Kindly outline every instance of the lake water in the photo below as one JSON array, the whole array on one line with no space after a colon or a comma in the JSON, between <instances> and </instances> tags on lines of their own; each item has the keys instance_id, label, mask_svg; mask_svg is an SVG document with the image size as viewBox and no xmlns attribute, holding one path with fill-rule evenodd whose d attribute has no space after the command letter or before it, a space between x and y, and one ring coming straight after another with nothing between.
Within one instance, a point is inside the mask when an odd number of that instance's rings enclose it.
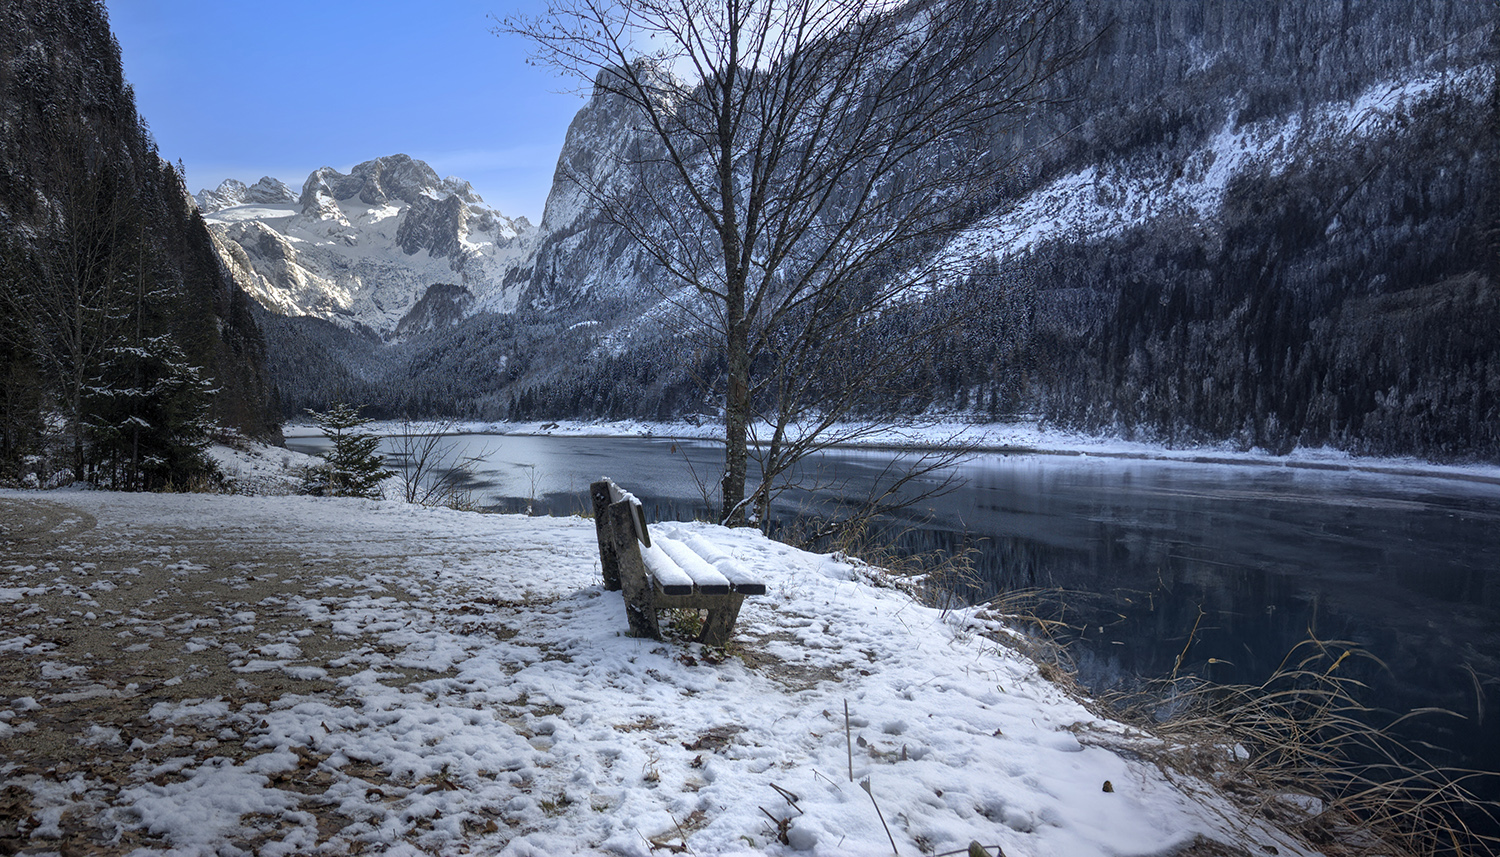
<instances>
[{"instance_id":1,"label":"lake water","mask_svg":"<svg viewBox=\"0 0 1500 857\"><path fill-rule=\"evenodd\" d=\"M971 597L1030 587L1067 590L1068 621L1079 629L1071 649L1086 685L1097 690L1170 674L1180 657L1183 668L1222 682L1261 682L1294 646L1310 637L1352 641L1384 662L1349 663L1371 687L1365 702L1398 711L1434 705L1457 713L1461 718L1427 718L1417 736L1440 747L1432 761L1500 772L1500 712L1493 711L1500 686L1500 485L1438 478L1074 456L983 454L955 468L965 485L893 523L910 550L972 547L979 577ZM484 460L475 468L475 500L500 511L569 515L589 508L588 484L606 474L642 498L652 520L705 516L722 467L721 448L711 443L645 439L457 435L446 442ZM881 451L841 450L824 454L808 465L822 489L786 498L777 512L786 515L862 494L897 455ZM293 438L287 446L315 453L327 443L320 438Z\"/></svg>"}]
</instances>

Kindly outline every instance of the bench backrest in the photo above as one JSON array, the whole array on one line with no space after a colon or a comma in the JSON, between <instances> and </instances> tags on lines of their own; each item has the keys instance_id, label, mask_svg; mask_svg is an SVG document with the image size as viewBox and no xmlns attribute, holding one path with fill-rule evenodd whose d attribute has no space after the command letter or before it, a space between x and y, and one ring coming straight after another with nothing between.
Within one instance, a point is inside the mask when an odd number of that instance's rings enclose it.
<instances>
[{"instance_id":1,"label":"bench backrest","mask_svg":"<svg viewBox=\"0 0 1500 857\"><path fill-rule=\"evenodd\" d=\"M644 513L643 506L638 498L622 489L608 477L602 477L600 481L606 485L609 492L611 503L628 502L632 505L632 519L635 526L636 537L644 546L651 547L650 535Z\"/></svg>"}]
</instances>

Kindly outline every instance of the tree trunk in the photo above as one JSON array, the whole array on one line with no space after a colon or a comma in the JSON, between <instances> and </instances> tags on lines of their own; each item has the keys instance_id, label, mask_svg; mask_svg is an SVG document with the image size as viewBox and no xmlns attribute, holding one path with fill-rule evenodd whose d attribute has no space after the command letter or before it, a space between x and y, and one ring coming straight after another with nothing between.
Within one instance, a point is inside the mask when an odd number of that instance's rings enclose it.
<instances>
[{"instance_id":1,"label":"tree trunk","mask_svg":"<svg viewBox=\"0 0 1500 857\"><path fill-rule=\"evenodd\" d=\"M725 415L725 471L722 483L722 501L721 523L727 527L744 524L745 516L744 504L748 463L748 430L750 416L748 330L742 311L736 312L731 304L732 319L728 329L726 358L728 378Z\"/></svg>"},{"instance_id":2,"label":"tree trunk","mask_svg":"<svg viewBox=\"0 0 1500 857\"><path fill-rule=\"evenodd\" d=\"M782 449L785 439L785 425L778 419L778 424L770 439L762 461L769 465L761 468L761 484L756 496L757 523L762 532L770 536L769 525L771 509L773 481L781 471L773 469L775 464L781 461Z\"/></svg>"},{"instance_id":3,"label":"tree trunk","mask_svg":"<svg viewBox=\"0 0 1500 857\"><path fill-rule=\"evenodd\" d=\"M72 424L72 453L74 473L72 478L77 482L85 479L84 466L85 462L84 449L84 420L82 398L83 382L81 378L76 377L79 373L75 371L75 377L70 380L69 398Z\"/></svg>"}]
</instances>

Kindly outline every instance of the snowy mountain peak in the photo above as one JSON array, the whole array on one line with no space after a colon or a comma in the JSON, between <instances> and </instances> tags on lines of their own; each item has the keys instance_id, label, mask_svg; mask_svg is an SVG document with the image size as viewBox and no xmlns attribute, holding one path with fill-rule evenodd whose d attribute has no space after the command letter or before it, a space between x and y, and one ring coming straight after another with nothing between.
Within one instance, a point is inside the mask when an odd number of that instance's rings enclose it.
<instances>
[{"instance_id":1,"label":"snowy mountain peak","mask_svg":"<svg viewBox=\"0 0 1500 857\"><path fill-rule=\"evenodd\" d=\"M296 200L296 196L286 184L269 176L264 176L255 185L247 187L243 182L233 179L226 179L213 191L203 189L194 197L199 209L205 214L236 206L250 204L285 204Z\"/></svg>"},{"instance_id":2,"label":"snowy mountain peak","mask_svg":"<svg viewBox=\"0 0 1500 857\"><path fill-rule=\"evenodd\" d=\"M328 183L334 199L341 201L357 200L371 206L384 205L397 200L410 204L425 196L431 196L440 191L444 183L430 166L405 154L397 154L364 162L355 166L347 176L327 167L318 170L314 175L322 175Z\"/></svg>"},{"instance_id":3,"label":"snowy mountain peak","mask_svg":"<svg viewBox=\"0 0 1500 857\"><path fill-rule=\"evenodd\" d=\"M283 204L293 200L297 197L286 184L270 176L265 176L247 190L245 199L246 203Z\"/></svg>"},{"instance_id":4,"label":"snowy mountain peak","mask_svg":"<svg viewBox=\"0 0 1500 857\"><path fill-rule=\"evenodd\" d=\"M469 203L482 203L482 199L473 189L469 182L454 176L447 176L442 181L442 188Z\"/></svg>"},{"instance_id":5,"label":"snowy mountain peak","mask_svg":"<svg viewBox=\"0 0 1500 857\"><path fill-rule=\"evenodd\" d=\"M433 283L456 283L491 306L515 305L515 297L505 294L501 285L507 272L528 256L535 229L525 218L512 219L485 205L468 181L455 177L440 178L428 164L401 153L360 163L346 174L325 165L309 174L298 197L274 179L264 179L252 189L231 180L217 191L200 193L200 206L243 286L266 307L285 314L319 316L345 325L361 325L389 335Z\"/></svg>"},{"instance_id":6,"label":"snowy mountain peak","mask_svg":"<svg viewBox=\"0 0 1500 857\"><path fill-rule=\"evenodd\" d=\"M343 226L349 225L338 205L334 182L345 177L330 167L322 167L310 174L303 184L302 191L297 203L303 216L322 221L331 220Z\"/></svg>"}]
</instances>

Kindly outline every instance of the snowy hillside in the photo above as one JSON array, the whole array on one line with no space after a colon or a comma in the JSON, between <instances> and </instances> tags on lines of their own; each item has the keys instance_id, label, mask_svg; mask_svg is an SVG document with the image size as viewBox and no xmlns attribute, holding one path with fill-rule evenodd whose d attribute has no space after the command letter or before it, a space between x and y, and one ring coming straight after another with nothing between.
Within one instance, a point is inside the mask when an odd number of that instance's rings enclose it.
<instances>
[{"instance_id":1,"label":"snowy hillside","mask_svg":"<svg viewBox=\"0 0 1500 857\"><path fill-rule=\"evenodd\" d=\"M1493 70L1480 67L1455 76L1446 71L1378 82L1352 100L1323 104L1309 110L1244 124L1232 113L1212 137L1180 159L1166 160L1153 151L1131 159L1095 164L1040 186L1001 212L980 222L950 243L945 252L956 260L989 257L1003 263L1051 242L1101 243L1160 220L1180 219L1213 233L1222 229L1225 198L1235 180L1259 174L1277 175L1329 151L1350 150L1366 139L1396 137L1437 99L1458 96L1477 112L1488 98Z\"/></svg>"},{"instance_id":2,"label":"snowy hillside","mask_svg":"<svg viewBox=\"0 0 1500 857\"><path fill-rule=\"evenodd\" d=\"M1228 445L1276 450L1329 447L1368 455L1493 460L1500 452L1500 354L1490 320L1500 309L1500 94L1492 60L1497 7L1426 0L1351 5L1342 2L1110 1L1070 5L1051 44L1094 44L1087 58L1050 83L1058 99L1018 128L1002 123L982 131L1001 168L983 171L974 206L944 226L956 229L901 263L945 276L909 296L912 314L939 310L960 288L969 318L895 384L911 394L870 408L966 415L983 420L1030 414L1073 429L1171 445ZM724 381L699 324L681 322L696 297L657 263L622 223L668 244L694 231L630 105L598 88L569 128L540 228L493 252L481 275L439 281L450 240L399 243L392 215L350 177L325 175L326 192L304 194L285 227L238 224L234 268L266 274L251 287L265 305L393 330L435 281L454 284L431 295L401 327L404 353L299 318L267 323L273 365L287 414L349 398L386 413L422 412L484 420L712 416ZM713 242L683 241L684 258L710 259ZM389 234L346 251L345 239L385 229Z\"/></svg>"},{"instance_id":3,"label":"snowy hillside","mask_svg":"<svg viewBox=\"0 0 1500 857\"><path fill-rule=\"evenodd\" d=\"M265 179L249 190L236 181L197 196L224 259L242 286L266 308L285 315L313 315L347 326L360 325L389 336L434 284L460 285L498 309L513 307L517 297L499 287L505 272L526 256L535 230L525 218L511 219L488 207L466 182L456 178L440 179L428 165L402 154L362 163L346 175L326 166L309 175L297 199L277 198L274 180Z\"/></svg>"},{"instance_id":4,"label":"snowy hillside","mask_svg":"<svg viewBox=\"0 0 1500 857\"><path fill-rule=\"evenodd\" d=\"M0 517L13 524L0 548L0 660L23 679L0 714L0 763L14 820L0 845L97 853L471 853L519 855L788 854L960 853L976 840L993 854L1075 857L1193 853L1311 853L1228 803L1203 781L1152 764L1153 742L1071 700L1004 640L1009 633L978 613L925 609L857 563L800 552L748 531L689 524L766 579L770 593L747 600L728 652L627 637L622 596L602 589L591 521L463 513L388 502L292 497L0 492Z\"/></svg>"}]
</instances>

